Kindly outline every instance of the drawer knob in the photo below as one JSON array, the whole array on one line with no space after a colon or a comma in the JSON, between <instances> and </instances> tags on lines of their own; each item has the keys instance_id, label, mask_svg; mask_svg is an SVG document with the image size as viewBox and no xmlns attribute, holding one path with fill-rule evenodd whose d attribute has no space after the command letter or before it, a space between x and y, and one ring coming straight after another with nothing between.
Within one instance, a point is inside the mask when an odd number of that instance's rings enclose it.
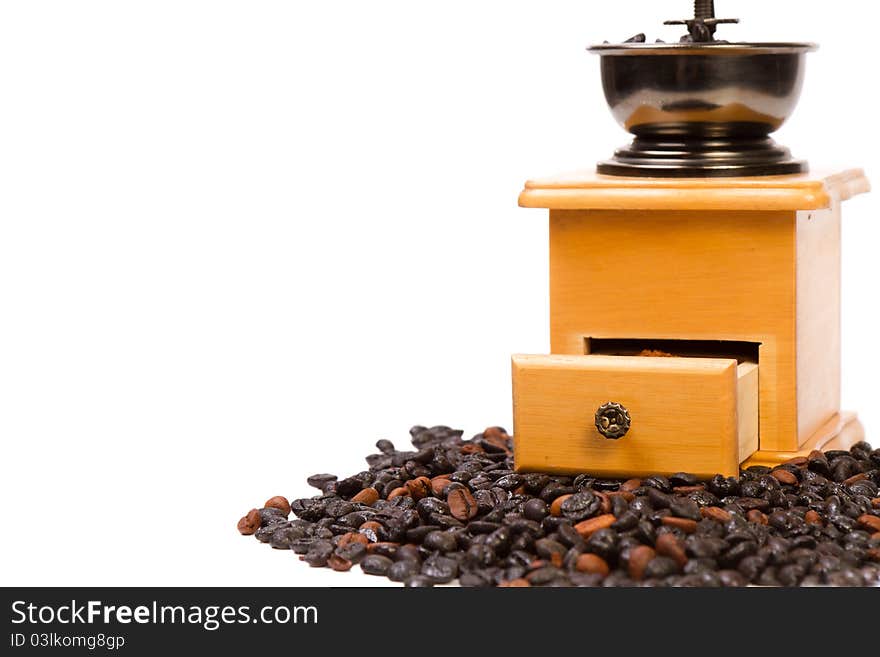
<instances>
[{"instance_id":1,"label":"drawer knob","mask_svg":"<svg viewBox=\"0 0 880 657\"><path fill-rule=\"evenodd\" d=\"M621 404L614 402L609 402L599 407L595 415L595 425L600 434L607 439L617 440L626 435L630 428L631 424L631 418L627 409Z\"/></svg>"}]
</instances>

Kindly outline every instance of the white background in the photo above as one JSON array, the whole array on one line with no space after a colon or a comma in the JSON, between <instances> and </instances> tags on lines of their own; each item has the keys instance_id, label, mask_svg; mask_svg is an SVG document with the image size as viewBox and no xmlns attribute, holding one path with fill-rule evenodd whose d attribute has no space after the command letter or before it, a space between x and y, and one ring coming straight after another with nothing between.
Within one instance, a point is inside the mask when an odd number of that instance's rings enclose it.
<instances>
[{"instance_id":1,"label":"white background","mask_svg":"<svg viewBox=\"0 0 880 657\"><path fill-rule=\"evenodd\" d=\"M473 432L510 421L509 354L548 350L546 212L516 208L516 197L525 178L591 166L628 140L607 111L588 43L625 38L638 31L673 41L681 31L660 23L690 13L690 1L382 1L34 1L0 3L0 438L2 442L0 583L7 585L240 585L355 584L368 578L315 570L234 531L238 516L272 495L312 495L303 479L313 472L356 473L378 437L406 444L409 425L445 423ZM719 14L741 16L743 25L723 29L732 40L818 40L799 109L777 138L819 168L862 166L880 173L876 115L876 3L718 1ZM847 203L844 242L844 402L862 415L870 436L880 434L877 398L879 197L865 196Z\"/></svg>"}]
</instances>

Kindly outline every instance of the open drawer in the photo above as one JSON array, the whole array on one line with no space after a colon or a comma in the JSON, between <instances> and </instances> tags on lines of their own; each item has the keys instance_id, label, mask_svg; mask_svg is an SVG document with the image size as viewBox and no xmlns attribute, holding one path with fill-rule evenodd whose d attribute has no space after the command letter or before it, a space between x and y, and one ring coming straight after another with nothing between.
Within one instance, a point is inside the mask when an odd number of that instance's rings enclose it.
<instances>
[{"instance_id":1,"label":"open drawer","mask_svg":"<svg viewBox=\"0 0 880 657\"><path fill-rule=\"evenodd\" d=\"M705 477L720 473L730 476L738 474L739 465L758 449L758 364L720 358L657 358L636 356L572 355L529 356L513 356L514 440L516 470L523 472L536 471L564 474L588 473L605 477L641 476L685 471Z\"/></svg>"}]
</instances>

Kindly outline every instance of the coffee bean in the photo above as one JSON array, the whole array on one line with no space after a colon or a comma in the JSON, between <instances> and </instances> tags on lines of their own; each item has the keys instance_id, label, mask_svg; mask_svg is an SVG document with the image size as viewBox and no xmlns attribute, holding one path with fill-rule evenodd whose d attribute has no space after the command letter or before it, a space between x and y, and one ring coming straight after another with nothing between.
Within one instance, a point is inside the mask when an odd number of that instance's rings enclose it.
<instances>
[{"instance_id":1,"label":"coffee bean","mask_svg":"<svg viewBox=\"0 0 880 657\"><path fill-rule=\"evenodd\" d=\"M616 557L618 549L618 537L617 532L612 529L600 529L591 534L586 540L586 550L607 560L611 560Z\"/></svg>"},{"instance_id":2,"label":"coffee bean","mask_svg":"<svg viewBox=\"0 0 880 657\"><path fill-rule=\"evenodd\" d=\"M676 561L668 557L662 556L655 556L645 567L643 573L643 577L649 579L656 579L668 577L677 573L680 569Z\"/></svg>"},{"instance_id":3,"label":"coffee bean","mask_svg":"<svg viewBox=\"0 0 880 657\"><path fill-rule=\"evenodd\" d=\"M533 586L545 586L559 578L563 575L562 571L557 567L551 565L538 568L527 575L526 580Z\"/></svg>"},{"instance_id":4,"label":"coffee bean","mask_svg":"<svg viewBox=\"0 0 880 657\"><path fill-rule=\"evenodd\" d=\"M238 531L243 535L252 535L260 528L261 522L261 517L259 509L252 509L238 521Z\"/></svg>"},{"instance_id":5,"label":"coffee bean","mask_svg":"<svg viewBox=\"0 0 880 657\"><path fill-rule=\"evenodd\" d=\"M556 498L550 505L549 510L551 515L555 517L559 517L563 514L561 508L563 503L573 495L573 493L570 494L562 495Z\"/></svg>"},{"instance_id":6,"label":"coffee bean","mask_svg":"<svg viewBox=\"0 0 880 657\"><path fill-rule=\"evenodd\" d=\"M386 576L393 565L391 558L376 554L372 554L365 557L360 564L361 568L365 574L371 575Z\"/></svg>"},{"instance_id":7,"label":"coffee bean","mask_svg":"<svg viewBox=\"0 0 880 657\"><path fill-rule=\"evenodd\" d=\"M860 527L872 532L880 532L880 517L868 514L863 514L856 519Z\"/></svg>"},{"instance_id":8,"label":"coffee bean","mask_svg":"<svg viewBox=\"0 0 880 657\"><path fill-rule=\"evenodd\" d=\"M641 479L633 478L635 479L630 479L622 483L619 489L623 491L632 492L638 490L642 485Z\"/></svg>"},{"instance_id":9,"label":"coffee bean","mask_svg":"<svg viewBox=\"0 0 880 657\"><path fill-rule=\"evenodd\" d=\"M395 562L388 567L387 574L389 580L397 582L404 582L420 573L421 565L417 562L405 560Z\"/></svg>"},{"instance_id":10,"label":"coffee bean","mask_svg":"<svg viewBox=\"0 0 880 657\"><path fill-rule=\"evenodd\" d=\"M452 516L461 522L465 522L475 517L478 512L477 504L473 497L467 488L461 487L447 489L447 502Z\"/></svg>"},{"instance_id":11,"label":"coffee bean","mask_svg":"<svg viewBox=\"0 0 880 657\"><path fill-rule=\"evenodd\" d=\"M574 529L579 533L582 538L587 539L594 533L599 530L611 527L616 520L615 516L610 514L606 514L601 516L595 517L581 522L575 525Z\"/></svg>"},{"instance_id":12,"label":"coffee bean","mask_svg":"<svg viewBox=\"0 0 880 657\"><path fill-rule=\"evenodd\" d=\"M723 523L729 522L733 516L728 512L723 509L716 507L705 507L700 510L702 517L717 521Z\"/></svg>"},{"instance_id":13,"label":"coffee bean","mask_svg":"<svg viewBox=\"0 0 880 657\"><path fill-rule=\"evenodd\" d=\"M433 551L450 552L457 548L458 543L454 535L446 531L431 531L424 539L423 544L425 548Z\"/></svg>"},{"instance_id":14,"label":"coffee bean","mask_svg":"<svg viewBox=\"0 0 880 657\"><path fill-rule=\"evenodd\" d=\"M307 483L311 486L320 490L323 490L326 484L337 481L337 476L330 474L315 474L307 478Z\"/></svg>"},{"instance_id":15,"label":"coffee bean","mask_svg":"<svg viewBox=\"0 0 880 657\"><path fill-rule=\"evenodd\" d=\"M656 542L655 548L658 555L669 557L675 561L680 568L684 568L688 561L688 558L683 544L673 533L666 533L658 536Z\"/></svg>"},{"instance_id":16,"label":"coffee bean","mask_svg":"<svg viewBox=\"0 0 880 657\"><path fill-rule=\"evenodd\" d=\"M655 550L651 547L641 545L630 550L627 562L627 570L630 577L636 581L640 581L644 578L645 570L648 565L656 556Z\"/></svg>"},{"instance_id":17,"label":"coffee bean","mask_svg":"<svg viewBox=\"0 0 880 657\"><path fill-rule=\"evenodd\" d=\"M340 572L345 572L351 569L352 565L353 565L351 561L333 553L327 560L327 565L335 571Z\"/></svg>"},{"instance_id":18,"label":"coffee bean","mask_svg":"<svg viewBox=\"0 0 880 657\"><path fill-rule=\"evenodd\" d=\"M692 534L696 532L697 528L697 522L691 519L672 517L665 517L661 519L661 523L666 526L679 529L687 534Z\"/></svg>"},{"instance_id":19,"label":"coffee bean","mask_svg":"<svg viewBox=\"0 0 880 657\"><path fill-rule=\"evenodd\" d=\"M604 559L597 555L588 553L586 554L581 554L577 559L575 566L577 571L585 573L597 574L603 577L607 576L610 572L610 568L608 564Z\"/></svg>"},{"instance_id":20,"label":"coffee bean","mask_svg":"<svg viewBox=\"0 0 880 657\"><path fill-rule=\"evenodd\" d=\"M458 564L455 560L445 557L435 555L427 559L422 565L421 573L435 583L440 584L449 583L458 576Z\"/></svg>"},{"instance_id":21,"label":"coffee bean","mask_svg":"<svg viewBox=\"0 0 880 657\"><path fill-rule=\"evenodd\" d=\"M367 506L372 506L375 502L379 500L379 494L377 490L371 487L367 487L355 495L351 500L353 502L363 504Z\"/></svg>"},{"instance_id":22,"label":"coffee bean","mask_svg":"<svg viewBox=\"0 0 880 657\"><path fill-rule=\"evenodd\" d=\"M531 498L523 506L523 513L526 518L530 520L539 522L545 518L549 513L549 509L546 503L539 498Z\"/></svg>"},{"instance_id":23,"label":"coffee bean","mask_svg":"<svg viewBox=\"0 0 880 657\"><path fill-rule=\"evenodd\" d=\"M686 487L695 486L699 481L698 477L690 473L679 472L668 477L669 483L674 487Z\"/></svg>"},{"instance_id":24,"label":"coffee bean","mask_svg":"<svg viewBox=\"0 0 880 657\"><path fill-rule=\"evenodd\" d=\"M588 491L583 491L569 496L565 496L560 508L562 516L573 522L579 522L595 515L600 509L602 505L602 499Z\"/></svg>"},{"instance_id":25,"label":"coffee bean","mask_svg":"<svg viewBox=\"0 0 880 657\"><path fill-rule=\"evenodd\" d=\"M241 529L277 549L288 548L311 565L346 570L358 563L408 586L427 586L459 578L462 586L477 587L527 583L546 586L686 586L741 586L750 581L766 585L871 585L880 583L880 496L880 452L861 442L848 451L815 452L773 468L750 467L738 477L713 476L704 484L688 473L623 480L602 480L587 473L572 477L537 473L523 474L513 471L510 436L494 427L466 442L459 431L439 426L412 428L414 451L397 450L389 440L377 442L378 453L366 457L370 469L339 481L334 475L316 475L308 479L323 495L292 500L277 496L241 520Z\"/></svg>"},{"instance_id":26,"label":"coffee bean","mask_svg":"<svg viewBox=\"0 0 880 657\"><path fill-rule=\"evenodd\" d=\"M442 475L431 479L431 490L433 495L440 498L444 498L448 488L452 483L450 479L446 475Z\"/></svg>"},{"instance_id":27,"label":"coffee bean","mask_svg":"<svg viewBox=\"0 0 880 657\"><path fill-rule=\"evenodd\" d=\"M409 495L415 500L419 500L432 494L432 487L431 480L423 475L416 478L408 481L407 481L405 485L409 492Z\"/></svg>"},{"instance_id":28,"label":"coffee bean","mask_svg":"<svg viewBox=\"0 0 880 657\"><path fill-rule=\"evenodd\" d=\"M276 549L290 549L292 541L304 538L306 534L305 530L299 527L287 526L281 525L272 532L269 542L271 546Z\"/></svg>"},{"instance_id":29,"label":"coffee bean","mask_svg":"<svg viewBox=\"0 0 880 657\"><path fill-rule=\"evenodd\" d=\"M274 508L279 510L285 518L290 514L291 510L290 504L286 498L282 496L274 496L265 502L264 507L267 508Z\"/></svg>"},{"instance_id":30,"label":"coffee bean","mask_svg":"<svg viewBox=\"0 0 880 657\"><path fill-rule=\"evenodd\" d=\"M756 509L751 509L753 510L748 511L747 516L748 521L755 524L764 525L768 525L768 519L766 515L762 512Z\"/></svg>"},{"instance_id":31,"label":"coffee bean","mask_svg":"<svg viewBox=\"0 0 880 657\"><path fill-rule=\"evenodd\" d=\"M670 503L669 509L676 517L699 521L702 517L700 507L694 502L687 498L675 497Z\"/></svg>"},{"instance_id":32,"label":"coffee bean","mask_svg":"<svg viewBox=\"0 0 880 657\"><path fill-rule=\"evenodd\" d=\"M327 565L329 558L333 555L334 549L333 544L328 541L315 541L310 545L308 550L302 559L312 567L323 567Z\"/></svg>"},{"instance_id":33,"label":"coffee bean","mask_svg":"<svg viewBox=\"0 0 880 657\"><path fill-rule=\"evenodd\" d=\"M781 469L776 469L771 472L771 476L775 478L779 483L790 486L797 485L798 481L797 477L792 473L787 470L779 468Z\"/></svg>"}]
</instances>

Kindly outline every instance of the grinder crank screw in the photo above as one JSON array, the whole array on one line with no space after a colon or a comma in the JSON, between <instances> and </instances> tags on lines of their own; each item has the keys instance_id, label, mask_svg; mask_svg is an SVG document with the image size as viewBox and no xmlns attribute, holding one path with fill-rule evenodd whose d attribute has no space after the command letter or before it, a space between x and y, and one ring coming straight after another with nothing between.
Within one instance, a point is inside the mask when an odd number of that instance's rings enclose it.
<instances>
[{"instance_id":1,"label":"grinder crank screw","mask_svg":"<svg viewBox=\"0 0 880 657\"><path fill-rule=\"evenodd\" d=\"M694 19L673 20L665 21L665 25L687 25L689 34L682 37L681 42L705 43L714 41L714 35L718 24L732 24L739 23L739 19L723 19L715 17L714 0L694 0Z\"/></svg>"}]
</instances>

